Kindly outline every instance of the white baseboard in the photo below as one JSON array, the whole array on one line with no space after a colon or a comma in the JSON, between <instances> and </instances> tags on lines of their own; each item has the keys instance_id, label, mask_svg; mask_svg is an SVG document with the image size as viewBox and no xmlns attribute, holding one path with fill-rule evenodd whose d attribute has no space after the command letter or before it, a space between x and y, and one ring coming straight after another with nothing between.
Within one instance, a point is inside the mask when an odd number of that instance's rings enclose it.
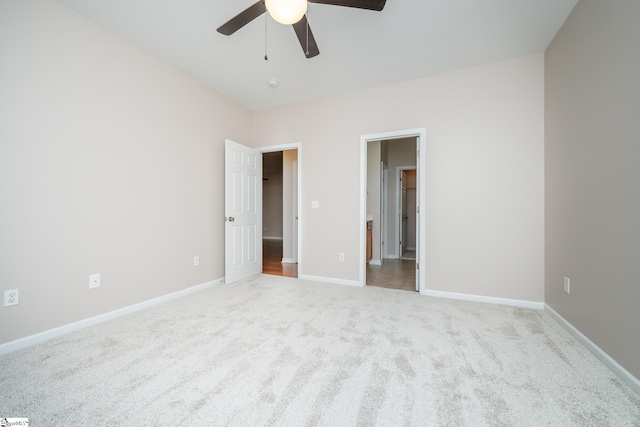
<instances>
[{"instance_id":1,"label":"white baseboard","mask_svg":"<svg viewBox=\"0 0 640 427\"><path fill-rule=\"evenodd\" d=\"M283 264L297 264L297 261L295 259L291 258L283 258L281 262Z\"/></svg>"},{"instance_id":2,"label":"white baseboard","mask_svg":"<svg viewBox=\"0 0 640 427\"><path fill-rule=\"evenodd\" d=\"M276 237L270 236L263 236L262 239L265 240L278 240L282 241L283 239L283 237L279 237L275 236Z\"/></svg>"},{"instance_id":3,"label":"white baseboard","mask_svg":"<svg viewBox=\"0 0 640 427\"><path fill-rule=\"evenodd\" d=\"M456 293L431 290L424 290L420 292L422 295L442 298L488 303L512 306L539 310L543 310L545 305L543 302L539 302L523 300L518 300L501 298L484 296L469 294Z\"/></svg>"},{"instance_id":4,"label":"white baseboard","mask_svg":"<svg viewBox=\"0 0 640 427\"><path fill-rule=\"evenodd\" d=\"M417 249L414 247L406 247L406 250L411 250L415 251Z\"/></svg>"},{"instance_id":5,"label":"white baseboard","mask_svg":"<svg viewBox=\"0 0 640 427\"><path fill-rule=\"evenodd\" d=\"M377 265L379 266L383 265L382 260L376 259L371 259L369 262L369 264L373 265Z\"/></svg>"},{"instance_id":6,"label":"white baseboard","mask_svg":"<svg viewBox=\"0 0 640 427\"><path fill-rule=\"evenodd\" d=\"M323 277L317 276L303 275L299 275L299 279L304 280L319 282L334 284L353 286L361 287L363 285L359 281L342 279Z\"/></svg>"},{"instance_id":7,"label":"white baseboard","mask_svg":"<svg viewBox=\"0 0 640 427\"><path fill-rule=\"evenodd\" d=\"M0 345L0 355L12 352L35 344L95 325L110 320L174 299L217 285L224 283L224 278L220 278L215 280L191 287L175 292L115 310L42 332L22 338Z\"/></svg>"},{"instance_id":8,"label":"white baseboard","mask_svg":"<svg viewBox=\"0 0 640 427\"><path fill-rule=\"evenodd\" d=\"M386 258L389 259L398 259L398 256L395 254L388 254Z\"/></svg>"},{"instance_id":9,"label":"white baseboard","mask_svg":"<svg viewBox=\"0 0 640 427\"><path fill-rule=\"evenodd\" d=\"M640 381L606 353L552 308L548 304L544 304L544 309L549 315L563 327L583 345L617 376L622 381L626 384L638 394L640 395Z\"/></svg>"}]
</instances>

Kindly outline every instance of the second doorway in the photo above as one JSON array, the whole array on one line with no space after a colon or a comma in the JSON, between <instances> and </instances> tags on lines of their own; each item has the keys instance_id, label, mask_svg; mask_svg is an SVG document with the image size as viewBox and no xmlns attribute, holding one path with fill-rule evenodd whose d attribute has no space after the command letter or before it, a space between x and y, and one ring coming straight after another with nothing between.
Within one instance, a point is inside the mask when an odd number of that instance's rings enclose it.
<instances>
[{"instance_id":1,"label":"second doorway","mask_svg":"<svg viewBox=\"0 0 640 427\"><path fill-rule=\"evenodd\" d=\"M263 224L263 273L291 277L298 277L298 250L297 246L298 214L297 198L298 192L298 149L268 152L263 152L263 175L262 179L263 191Z\"/></svg>"}]
</instances>

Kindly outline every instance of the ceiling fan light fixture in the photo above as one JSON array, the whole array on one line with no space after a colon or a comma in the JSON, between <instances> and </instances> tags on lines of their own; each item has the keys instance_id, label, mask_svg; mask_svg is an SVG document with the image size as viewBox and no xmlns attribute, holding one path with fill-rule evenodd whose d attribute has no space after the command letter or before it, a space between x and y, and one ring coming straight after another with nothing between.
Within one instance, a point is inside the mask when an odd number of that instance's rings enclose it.
<instances>
[{"instance_id":1,"label":"ceiling fan light fixture","mask_svg":"<svg viewBox=\"0 0 640 427\"><path fill-rule=\"evenodd\" d=\"M282 24L289 25L300 21L307 11L307 0L265 0L265 4L266 8L273 19Z\"/></svg>"}]
</instances>

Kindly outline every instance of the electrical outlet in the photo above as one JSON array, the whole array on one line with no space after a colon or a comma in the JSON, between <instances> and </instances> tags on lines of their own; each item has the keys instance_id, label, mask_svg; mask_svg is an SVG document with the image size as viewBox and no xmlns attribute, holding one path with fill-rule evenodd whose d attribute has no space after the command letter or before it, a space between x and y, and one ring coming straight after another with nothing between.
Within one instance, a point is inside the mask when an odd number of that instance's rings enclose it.
<instances>
[{"instance_id":1,"label":"electrical outlet","mask_svg":"<svg viewBox=\"0 0 640 427\"><path fill-rule=\"evenodd\" d=\"M568 277L564 277L564 292L568 294L570 293L570 280Z\"/></svg>"},{"instance_id":2,"label":"electrical outlet","mask_svg":"<svg viewBox=\"0 0 640 427\"><path fill-rule=\"evenodd\" d=\"M345 260L345 256L344 253L339 253L339 261L343 261Z\"/></svg>"},{"instance_id":3,"label":"electrical outlet","mask_svg":"<svg viewBox=\"0 0 640 427\"><path fill-rule=\"evenodd\" d=\"M91 289L95 288L100 287L100 275L99 273L97 274L91 274L89 277L89 288Z\"/></svg>"},{"instance_id":4,"label":"electrical outlet","mask_svg":"<svg viewBox=\"0 0 640 427\"><path fill-rule=\"evenodd\" d=\"M16 305L19 303L19 289L14 289L12 290L6 290L4 293L4 307Z\"/></svg>"},{"instance_id":5,"label":"electrical outlet","mask_svg":"<svg viewBox=\"0 0 640 427\"><path fill-rule=\"evenodd\" d=\"M198 266L199 264L199 256L195 256L193 260L193 264L194 266Z\"/></svg>"}]
</instances>

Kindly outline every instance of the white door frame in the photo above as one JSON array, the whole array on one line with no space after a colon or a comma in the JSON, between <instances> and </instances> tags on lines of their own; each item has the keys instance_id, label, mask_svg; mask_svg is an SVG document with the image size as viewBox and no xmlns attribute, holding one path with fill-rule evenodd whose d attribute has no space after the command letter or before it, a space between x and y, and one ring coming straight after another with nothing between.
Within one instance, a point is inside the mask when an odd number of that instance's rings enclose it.
<instances>
[{"instance_id":1,"label":"white door frame","mask_svg":"<svg viewBox=\"0 0 640 427\"><path fill-rule=\"evenodd\" d=\"M360 286L366 286L366 195L367 173L367 146L369 141L376 141L414 137L418 137L418 149L416 166L418 181L417 185L418 189L417 202L419 209L417 216L417 229L419 233L417 244L417 257L416 261L419 267L417 274L420 294L424 294L426 290L426 249L426 202L426 128L412 129L365 135L361 135L360 174L360 258L359 281Z\"/></svg>"},{"instance_id":2,"label":"white door frame","mask_svg":"<svg viewBox=\"0 0 640 427\"><path fill-rule=\"evenodd\" d=\"M297 212L294 213L294 226L297 224L296 234L297 238L294 244L295 251L294 256L295 258L297 252L298 273L298 277L300 277L302 269L302 220L301 212L302 182L302 143L291 143L287 144L275 145L269 146L255 147L255 149L262 153L292 150L297 150L297 166ZM260 206L260 212L262 215L262 206ZM297 222L295 219L296 215L298 218Z\"/></svg>"},{"instance_id":3,"label":"white door frame","mask_svg":"<svg viewBox=\"0 0 640 427\"><path fill-rule=\"evenodd\" d=\"M298 160L293 162L293 226L293 243L292 258L294 263L298 263L298 221L299 215L298 208L299 204L298 183L299 176L298 167Z\"/></svg>"}]
</instances>

